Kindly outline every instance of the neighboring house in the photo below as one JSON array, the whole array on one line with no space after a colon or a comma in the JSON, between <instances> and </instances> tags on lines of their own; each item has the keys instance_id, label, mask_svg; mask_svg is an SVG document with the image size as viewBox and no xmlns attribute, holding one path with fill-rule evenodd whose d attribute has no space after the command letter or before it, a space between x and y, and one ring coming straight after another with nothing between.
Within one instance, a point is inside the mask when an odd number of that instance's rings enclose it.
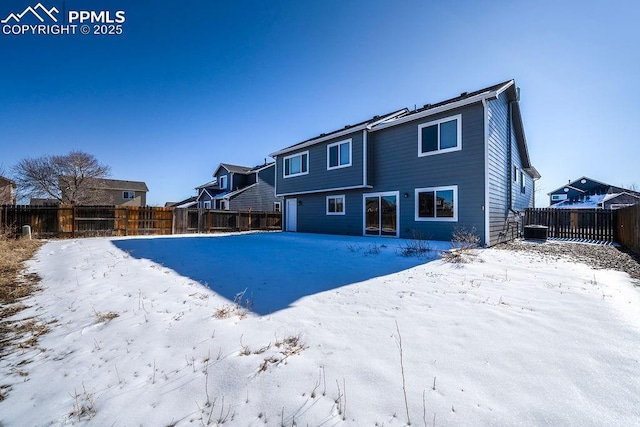
<instances>
[{"instance_id":1,"label":"neighboring house","mask_svg":"<svg viewBox=\"0 0 640 427\"><path fill-rule=\"evenodd\" d=\"M198 207L206 209L233 210L274 211L281 211L282 199L275 196L275 164L274 162L250 168L252 167L239 166L221 163L213 174L214 180L196 188Z\"/></svg>"},{"instance_id":2,"label":"neighboring house","mask_svg":"<svg viewBox=\"0 0 640 427\"><path fill-rule=\"evenodd\" d=\"M534 205L534 180L540 177L529 158L519 103L519 90L511 80L471 93L462 93L459 97L413 110L403 109L325 134L272 153L276 161L276 195L285 199L284 210L285 230L292 231L411 238L416 232L429 239L449 240L456 229L475 229L483 245L488 246L519 236L523 210Z\"/></svg>"},{"instance_id":3,"label":"neighboring house","mask_svg":"<svg viewBox=\"0 0 640 427\"><path fill-rule=\"evenodd\" d=\"M81 190L75 190L74 196L80 205L108 205L131 206L146 206L146 194L149 190L145 182L97 178L85 178ZM60 184L63 194L63 200L74 200L64 192L74 192L74 186L66 177L60 177ZM46 206L53 206L61 204L60 200L45 198L32 198L29 205Z\"/></svg>"},{"instance_id":4,"label":"neighboring house","mask_svg":"<svg viewBox=\"0 0 640 427\"><path fill-rule=\"evenodd\" d=\"M193 196L178 202L166 202L164 207L182 208L186 208L197 207L198 202L197 201L197 196Z\"/></svg>"},{"instance_id":5,"label":"neighboring house","mask_svg":"<svg viewBox=\"0 0 640 427\"><path fill-rule=\"evenodd\" d=\"M16 198L15 194L16 186L15 182L9 179L0 176L0 205L16 205Z\"/></svg>"},{"instance_id":6,"label":"neighboring house","mask_svg":"<svg viewBox=\"0 0 640 427\"><path fill-rule=\"evenodd\" d=\"M606 184L596 180L584 176L548 193L551 208L577 209L601 208L614 209L634 205L640 203L640 192Z\"/></svg>"}]
</instances>

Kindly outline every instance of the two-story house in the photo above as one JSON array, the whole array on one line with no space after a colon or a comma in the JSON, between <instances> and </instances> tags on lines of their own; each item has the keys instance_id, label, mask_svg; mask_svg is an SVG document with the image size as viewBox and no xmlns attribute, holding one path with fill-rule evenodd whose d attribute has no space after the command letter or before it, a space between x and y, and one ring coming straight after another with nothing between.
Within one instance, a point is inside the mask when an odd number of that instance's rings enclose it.
<instances>
[{"instance_id":1,"label":"two-story house","mask_svg":"<svg viewBox=\"0 0 640 427\"><path fill-rule=\"evenodd\" d=\"M295 144L270 154L276 159L276 195L284 198L285 231L411 238L415 232L434 240L449 240L457 228L475 229L483 245L488 246L519 236L522 210L534 206L534 180L541 177L530 162L519 103L519 90L511 80L487 88L413 110L402 109Z\"/></svg>"},{"instance_id":2,"label":"two-story house","mask_svg":"<svg viewBox=\"0 0 640 427\"><path fill-rule=\"evenodd\" d=\"M247 167L222 163L218 166L213 175L213 180L196 188L197 192L197 207L207 209L231 210L274 211L280 211L282 199L275 196L275 163L271 162L255 167Z\"/></svg>"}]
</instances>

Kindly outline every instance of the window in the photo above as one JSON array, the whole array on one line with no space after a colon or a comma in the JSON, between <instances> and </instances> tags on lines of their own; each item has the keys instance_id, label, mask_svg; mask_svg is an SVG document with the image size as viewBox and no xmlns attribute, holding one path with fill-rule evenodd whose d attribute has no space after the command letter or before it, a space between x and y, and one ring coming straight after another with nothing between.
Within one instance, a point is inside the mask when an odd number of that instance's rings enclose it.
<instances>
[{"instance_id":1,"label":"window","mask_svg":"<svg viewBox=\"0 0 640 427\"><path fill-rule=\"evenodd\" d=\"M342 141L328 145L327 148L327 169L334 169L351 166L352 165L351 158L352 144L352 140L350 139L348 140Z\"/></svg>"},{"instance_id":2,"label":"window","mask_svg":"<svg viewBox=\"0 0 640 427\"><path fill-rule=\"evenodd\" d=\"M415 189L415 221L457 221L458 215L457 186L450 186L446 187L436 187Z\"/></svg>"},{"instance_id":3,"label":"window","mask_svg":"<svg viewBox=\"0 0 640 427\"><path fill-rule=\"evenodd\" d=\"M274 202L274 212L281 212L281 202L277 201L279 202Z\"/></svg>"},{"instance_id":4,"label":"window","mask_svg":"<svg viewBox=\"0 0 640 427\"><path fill-rule=\"evenodd\" d=\"M203 208L206 209L211 209L211 201L204 201L203 204Z\"/></svg>"},{"instance_id":5,"label":"window","mask_svg":"<svg viewBox=\"0 0 640 427\"><path fill-rule=\"evenodd\" d=\"M567 199L567 195L565 194L556 194L552 195L552 201L556 201L565 200Z\"/></svg>"},{"instance_id":6,"label":"window","mask_svg":"<svg viewBox=\"0 0 640 427\"><path fill-rule=\"evenodd\" d=\"M514 166L513 171L513 180L514 182L518 182L518 170L517 166Z\"/></svg>"},{"instance_id":7,"label":"window","mask_svg":"<svg viewBox=\"0 0 640 427\"><path fill-rule=\"evenodd\" d=\"M526 183L524 171L521 170L520 173L520 190L522 194L526 193Z\"/></svg>"},{"instance_id":8,"label":"window","mask_svg":"<svg viewBox=\"0 0 640 427\"><path fill-rule=\"evenodd\" d=\"M219 177L219 187L222 189L227 189L227 175L224 175Z\"/></svg>"},{"instance_id":9,"label":"window","mask_svg":"<svg viewBox=\"0 0 640 427\"><path fill-rule=\"evenodd\" d=\"M326 201L326 215L345 215L345 195L335 195L333 196L327 196Z\"/></svg>"},{"instance_id":10,"label":"window","mask_svg":"<svg viewBox=\"0 0 640 427\"><path fill-rule=\"evenodd\" d=\"M123 191L123 199L134 199L136 196L134 191Z\"/></svg>"},{"instance_id":11,"label":"window","mask_svg":"<svg viewBox=\"0 0 640 427\"><path fill-rule=\"evenodd\" d=\"M223 199L222 199L220 200L219 201L219 209L223 210L227 210L228 209L228 205L227 200Z\"/></svg>"},{"instance_id":12,"label":"window","mask_svg":"<svg viewBox=\"0 0 640 427\"><path fill-rule=\"evenodd\" d=\"M284 158L284 173L283 175L285 178L299 175L303 175L308 173L308 150L307 152L301 153L295 155L289 156Z\"/></svg>"},{"instance_id":13,"label":"window","mask_svg":"<svg viewBox=\"0 0 640 427\"><path fill-rule=\"evenodd\" d=\"M448 152L461 150L461 125L462 119L460 114L455 116L446 118L439 120L426 123L418 126L418 156L426 156Z\"/></svg>"}]
</instances>

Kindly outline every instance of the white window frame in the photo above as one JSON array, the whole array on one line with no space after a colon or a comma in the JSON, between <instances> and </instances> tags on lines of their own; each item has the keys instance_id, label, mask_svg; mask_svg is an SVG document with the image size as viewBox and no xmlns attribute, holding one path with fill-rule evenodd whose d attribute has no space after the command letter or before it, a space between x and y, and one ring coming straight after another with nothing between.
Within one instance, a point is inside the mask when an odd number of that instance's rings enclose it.
<instances>
[{"instance_id":1,"label":"white window frame","mask_svg":"<svg viewBox=\"0 0 640 427\"><path fill-rule=\"evenodd\" d=\"M327 170L339 169L352 166L352 138L340 141L327 145ZM345 164L340 164L340 145L344 144L348 144L349 148L349 162ZM338 166L330 166L330 149L338 145Z\"/></svg>"},{"instance_id":2,"label":"white window frame","mask_svg":"<svg viewBox=\"0 0 640 427\"><path fill-rule=\"evenodd\" d=\"M220 210L229 210L229 207L228 200L224 199L220 199L219 202Z\"/></svg>"},{"instance_id":3,"label":"white window frame","mask_svg":"<svg viewBox=\"0 0 640 427\"><path fill-rule=\"evenodd\" d=\"M568 199L566 194L554 194L551 196L551 200L554 201L560 201Z\"/></svg>"},{"instance_id":4,"label":"white window frame","mask_svg":"<svg viewBox=\"0 0 640 427\"><path fill-rule=\"evenodd\" d=\"M458 185L452 186L427 187L423 188L416 188L414 194L415 201L414 202L414 207L415 221L456 222L458 221ZM438 191L449 191L453 189L453 217L445 217L439 218L434 216L434 218L419 217L419 193L426 192L434 192L434 198L435 200ZM437 215L437 209L434 210L434 215Z\"/></svg>"},{"instance_id":5,"label":"white window frame","mask_svg":"<svg viewBox=\"0 0 640 427\"><path fill-rule=\"evenodd\" d=\"M418 125L418 157L422 157L436 155L450 152L459 151L462 149L462 115L458 114L422 124ZM436 151L422 152L422 128L438 125L438 147L440 147L440 124L446 122L453 121L451 120L456 120L457 130L457 137L456 146L443 149L438 148Z\"/></svg>"},{"instance_id":6,"label":"white window frame","mask_svg":"<svg viewBox=\"0 0 640 427\"><path fill-rule=\"evenodd\" d=\"M219 177L219 188L222 189L227 189L228 180L228 176L227 175L223 175Z\"/></svg>"},{"instance_id":7,"label":"white window frame","mask_svg":"<svg viewBox=\"0 0 640 427\"><path fill-rule=\"evenodd\" d=\"M526 179L525 175L524 170L520 170L520 191L522 194L526 194Z\"/></svg>"},{"instance_id":8,"label":"white window frame","mask_svg":"<svg viewBox=\"0 0 640 427\"><path fill-rule=\"evenodd\" d=\"M135 196L135 191L127 190L122 192L122 198L126 200L131 200L135 199L136 195ZM127 195L131 195L131 197L127 197Z\"/></svg>"},{"instance_id":9,"label":"white window frame","mask_svg":"<svg viewBox=\"0 0 640 427\"><path fill-rule=\"evenodd\" d=\"M291 155L284 157L282 165L283 171L283 178L288 178L305 175L309 173L309 150ZM302 158L306 153L306 171L298 173L292 174L286 174L286 162L292 158L301 157L301 171L302 169Z\"/></svg>"},{"instance_id":10,"label":"white window frame","mask_svg":"<svg viewBox=\"0 0 640 427\"><path fill-rule=\"evenodd\" d=\"M211 202L209 199L208 201L204 201L203 204L203 208L206 209L211 209Z\"/></svg>"},{"instance_id":11,"label":"white window frame","mask_svg":"<svg viewBox=\"0 0 640 427\"><path fill-rule=\"evenodd\" d=\"M282 202L276 201L273 206L274 210L274 212L282 212L281 203Z\"/></svg>"},{"instance_id":12,"label":"white window frame","mask_svg":"<svg viewBox=\"0 0 640 427\"><path fill-rule=\"evenodd\" d=\"M344 194L340 194L342 195L332 195L326 196L326 215L345 215L346 213L346 198ZM329 200L332 199L339 199L341 198L342 200L342 204L343 208L342 212L330 212L329 209Z\"/></svg>"}]
</instances>

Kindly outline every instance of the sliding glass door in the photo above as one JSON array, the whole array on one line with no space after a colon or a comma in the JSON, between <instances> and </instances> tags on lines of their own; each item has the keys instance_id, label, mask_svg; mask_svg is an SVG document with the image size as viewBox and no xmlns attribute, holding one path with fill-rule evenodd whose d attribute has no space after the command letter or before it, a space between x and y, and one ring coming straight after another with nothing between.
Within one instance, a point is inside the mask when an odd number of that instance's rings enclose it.
<instances>
[{"instance_id":1,"label":"sliding glass door","mask_svg":"<svg viewBox=\"0 0 640 427\"><path fill-rule=\"evenodd\" d=\"M390 192L388 193L381 193L364 195L364 214L365 218L364 229L364 235L381 236L398 236L398 192Z\"/></svg>"}]
</instances>

